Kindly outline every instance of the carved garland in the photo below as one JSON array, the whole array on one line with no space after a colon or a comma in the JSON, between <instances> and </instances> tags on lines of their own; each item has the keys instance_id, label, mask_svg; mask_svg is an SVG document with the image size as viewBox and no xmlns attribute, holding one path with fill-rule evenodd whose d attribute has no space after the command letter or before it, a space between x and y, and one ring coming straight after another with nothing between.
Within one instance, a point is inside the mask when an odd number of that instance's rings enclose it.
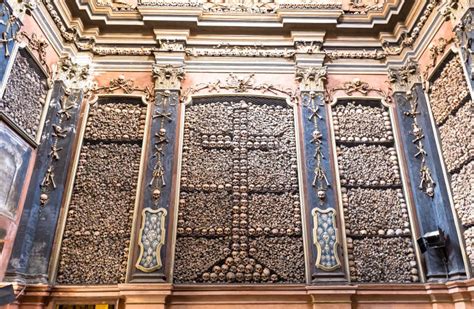
<instances>
[{"instance_id":1,"label":"carved garland","mask_svg":"<svg viewBox=\"0 0 474 309\"><path fill-rule=\"evenodd\" d=\"M355 78L351 81L346 82L341 86L337 86L328 90L326 93L326 97L325 99L327 103L332 103L334 95L337 91L344 91L345 95L352 96L355 92L366 96L372 92L376 93L383 97L384 101L388 104L392 103L391 93L378 88L371 87L368 83L363 81L358 78Z\"/></svg>"},{"instance_id":2,"label":"carved garland","mask_svg":"<svg viewBox=\"0 0 474 309\"><path fill-rule=\"evenodd\" d=\"M49 76L50 77L51 73L51 69L49 67L46 62L47 51L46 50L50 44L43 38L38 38L34 32L30 37L27 32L21 31L16 35L15 39L20 43L20 47L24 47L28 46L31 50L36 51L38 55L38 59L40 63L44 68Z\"/></svg>"},{"instance_id":3,"label":"carved garland","mask_svg":"<svg viewBox=\"0 0 474 309\"><path fill-rule=\"evenodd\" d=\"M428 65L426 67L424 72L423 73L423 77L427 82L430 71L431 70L435 68L438 61L438 58L444 54L448 45L454 42L454 38L447 39L443 38L439 38L436 44L432 43L429 47L429 51L430 61Z\"/></svg>"},{"instance_id":4,"label":"carved garland","mask_svg":"<svg viewBox=\"0 0 474 309\"><path fill-rule=\"evenodd\" d=\"M184 103L190 99L192 95L196 94L204 90L208 90L209 93L215 92L216 93L220 93L222 89L237 93L243 93L251 90L258 91L264 94L269 93L276 95L285 95L289 97L292 102L298 104L299 100L299 95L297 89L286 88L268 83L256 84L255 78L255 74L248 75L244 77L240 77L232 73L228 75L225 81L217 80L213 82L201 83L187 89L181 97L181 102Z\"/></svg>"},{"instance_id":5,"label":"carved garland","mask_svg":"<svg viewBox=\"0 0 474 309\"><path fill-rule=\"evenodd\" d=\"M128 79L121 75L117 78L109 80L109 85L103 86L94 85L94 88L90 91L95 94L100 93L110 93L110 94L114 93L119 92L127 94L131 94L135 92L144 93L146 102L154 102L154 93L147 87L143 88L137 87L132 79Z\"/></svg>"}]
</instances>

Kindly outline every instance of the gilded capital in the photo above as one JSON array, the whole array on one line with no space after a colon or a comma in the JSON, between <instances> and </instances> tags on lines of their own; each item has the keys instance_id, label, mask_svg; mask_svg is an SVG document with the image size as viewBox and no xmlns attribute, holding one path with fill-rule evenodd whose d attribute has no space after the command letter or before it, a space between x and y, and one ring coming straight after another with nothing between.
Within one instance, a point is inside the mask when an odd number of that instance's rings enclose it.
<instances>
[{"instance_id":1,"label":"gilded capital","mask_svg":"<svg viewBox=\"0 0 474 309\"><path fill-rule=\"evenodd\" d=\"M297 67L296 72L296 79L300 84L300 91L310 91L323 92L326 90L324 89L327 75L327 67L324 66L320 67Z\"/></svg>"},{"instance_id":2,"label":"gilded capital","mask_svg":"<svg viewBox=\"0 0 474 309\"><path fill-rule=\"evenodd\" d=\"M181 86L181 82L185 77L185 72L183 66L176 66L169 64L165 65L153 65L153 76L155 80L155 90L179 90Z\"/></svg>"}]
</instances>

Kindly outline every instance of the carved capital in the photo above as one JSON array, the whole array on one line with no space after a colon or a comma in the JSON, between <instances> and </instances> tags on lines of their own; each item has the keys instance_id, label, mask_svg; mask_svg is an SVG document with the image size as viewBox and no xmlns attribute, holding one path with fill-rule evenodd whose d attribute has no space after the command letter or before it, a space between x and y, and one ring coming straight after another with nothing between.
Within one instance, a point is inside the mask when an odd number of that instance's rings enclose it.
<instances>
[{"instance_id":1,"label":"carved capital","mask_svg":"<svg viewBox=\"0 0 474 309\"><path fill-rule=\"evenodd\" d=\"M327 69L324 65L323 67L308 67L304 68L300 67L297 67L296 72L296 79L300 84L300 91L307 91L324 92L325 85L327 73Z\"/></svg>"},{"instance_id":2,"label":"carved capital","mask_svg":"<svg viewBox=\"0 0 474 309\"><path fill-rule=\"evenodd\" d=\"M181 85L181 81L185 79L185 72L183 66L175 66L169 64L165 65L153 65L153 76L155 80L155 90L179 90Z\"/></svg>"},{"instance_id":3,"label":"carved capital","mask_svg":"<svg viewBox=\"0 0 474 309\"><path fill-rule=\"evenodd\" d=\"M82 89L86 92L93 88L93 84L91 70L89 64L81 65L72 60L73 59L68 55L61 58L58 63L53 70L55 71L53 80L59 80L63 82L67 89Z\"/></svg>"},{"instance_id":4,"label":"carved capital","mask_svg":"<svg viewBox=\"0 0 474 309\"><path fill-rule=\"evenodd\" d=\"M391 82L392 88L394 93L399 92L409 92L413 86L413 85L417 83L421 83L420 72L417 64L414 60L409 60L407 64L401 67L397 68L388 68L388 77L390 84Z\"/></svg>"}]
</instances>

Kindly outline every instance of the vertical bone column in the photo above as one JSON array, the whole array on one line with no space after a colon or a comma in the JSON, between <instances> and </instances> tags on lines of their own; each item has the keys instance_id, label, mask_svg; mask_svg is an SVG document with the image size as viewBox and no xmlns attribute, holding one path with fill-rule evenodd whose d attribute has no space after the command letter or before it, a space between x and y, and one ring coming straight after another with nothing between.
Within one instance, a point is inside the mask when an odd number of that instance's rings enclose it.
<instances>
[{"instance_id":1,"label":"vertical bone column","mask_svg":"<svg viewBox=\"0 0 474 309\"><path fill-rule=\"evenodd\" d=\"M37 153L34 171L30 183L24 209L7 272L7 277L11 280L23 280L31 282L48 282L48 267L50 259L65 187L68 177L68 168L72 158L75 135L84 94L90 88L89 67L79 65L67 57L60 60L58 77L54 83L44 128Z\"/></svg>"},{"instance_id":2,"label":"vertical bone column","mask_svg":"<svg viewBox=\"0 0 474 309\"><path fill-rule=\"evenodd\" d=\"M134 248L132 263L132 268L129 274L130 282L166 282L171 268L169 263L171 254L167 249L172 237L170 229L170 207L175 201L174 195L176 184L177 156L175 152L179 138L178 133L179 110L178 106L181 81L184 77L184 69L177 65L166 64L153 66L153 75L155 79L155 103L152 108L153 112L150 124L147 143L145 179L142 188L142 206L136 214L135 235L137 244Z\"/></svg>"},{"instance_id":3,"label":"vertical bone column","mask_svg":"<svg viewBox=\"0 0 474 309\"><path fill-rule=\"evenodd\" d=\"M310 241L308 253L309 253L310 269L312 282L325 281L345 281L346 277L342 260L341 243L340 238L341 234L339 230L336 192L331 159L330 144L330 133L326 107L324 103L324 86L326 78L326 67L298 67L296 77L300 84L302 101L299 120L299 124L302 128L304 168L305 210L310 222L308 232Z\"/></svg>"},{"instance_id":4,"label":"vertical bone column","mask_svg":"<svg viewBox=\"0 0 474 309\"><path fill-rule=\"evenodd\" d=\"M427 233L442 229L446 237L446 254L447 264L443 260L443 254L435 249L428 249L424 255L425 259L426 275L428 281L461 278L466 275L460 241L452 207L448 192L448 186L443 175L441 156L437 148L434 128L430 120L428 106L424 91L421 83L418 79L419 74L417 64L409 61L405 66L395 69L389 69L389 78L394 90L394 98L396 105L397 118L400 130L400 138L404 154L406 168L410 182L413 199L415 205L420 237Z\"/></svg>"}]
</instances>

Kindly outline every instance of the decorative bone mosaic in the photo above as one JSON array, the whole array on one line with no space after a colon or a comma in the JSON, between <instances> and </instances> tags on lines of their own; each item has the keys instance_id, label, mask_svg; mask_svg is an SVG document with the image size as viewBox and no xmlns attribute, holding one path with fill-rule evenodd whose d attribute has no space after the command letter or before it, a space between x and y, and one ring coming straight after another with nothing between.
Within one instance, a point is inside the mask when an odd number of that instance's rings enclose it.
<instances>
[{"instance_id":1,"label":"decorative bone mosaic","mask_svg":"<svg viewBox=\"0 0 474 309\"><path fill-rule=\"evenodd\" d=\"M139 168L146 109L139 101L113 98L91 106L71 200L67 216L60 256L60 261L57 282L64 284L115 284L124 282L127 263Z\"/></svg>"},{"instance_id":2,"label":"decorative bone mosaic","mask_svg":"<svg viewBox=\"0 0 474 309\"><path fill-rule=\"evenodd\" d=\"M417 264L413 248L407 204L403 193L397 153L395 146L389 111L378 100L361 99L357 100L339 100L332 109L338 166L340 177L343 210L351 281L358 282L419 282Z\"/></svg>"},{"instance_id":3,"label":"decorative bone mosaic","mask_svg":"<svg viewBox=\"0 0 474 309\"><path fill-rule=\"evenodd\" d=\"M460 58L456 55L443 66L440 71L429 87L428 91L429 95L430 103L435 120L438 125L444 122L448 116L457 110L461 106L463 102L469 95L469 89L464 74Z\"/></svg>"},{"instance_id":4,"label":"decorative bone mosaic","mask_svg":"<svg viewBox=\"0 0 474 309\"><path fill-rule=\"evenodd\" d=\"M12 68L11 73L8 79L5 92L0 100L0 111L6 114L20 127L25 130L28 135L34 139L37 134L44 105L46 104L46 98L48 90L47 78L33 59L26 51L19 51Z\"/></svg>"},{"instance_id":5,"label":"decorative bone mosaic","mask_svg":"<svg viewBox=\"0 0 474 309\"><path fill-rule=\"evenodd\" d=\"M253 98L231 97L226 100L207 100L194 102L186 108L185 116L180 199L179 206L174 281L178 283L304 283L304 259L302 235L300 199L298 190L296 148L293 111L284 101Z\"/></svg>"}]
</instances>

